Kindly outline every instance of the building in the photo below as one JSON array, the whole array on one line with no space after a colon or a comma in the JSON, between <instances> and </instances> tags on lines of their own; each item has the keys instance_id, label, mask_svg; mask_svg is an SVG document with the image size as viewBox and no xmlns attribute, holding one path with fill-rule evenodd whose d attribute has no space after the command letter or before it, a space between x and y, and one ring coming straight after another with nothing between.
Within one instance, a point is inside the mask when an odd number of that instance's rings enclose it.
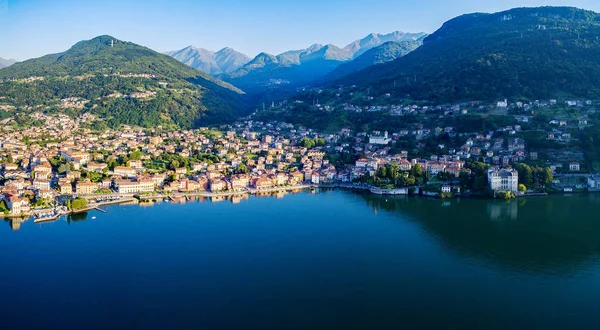
<instances>
[{"instance_id":1,"label":"building","mask_svg":"<svg viewBox=\"0 0 600 330\"><path fill-rule=\"evenodd\" d=\"M576 172L580 171L580 164L577 162L571 162L569 165L569 170L573 172Z\"/></svg>"},{"instance_id":2,"label":"building","mask_svg":"<svg viewBox=\"0 0 600 330\"><path fill-rule=\"evenodd\" d=\"M490 189L496 192L502 191L506 191L516 193L518 190L518 172L511 168L505 168L501 169L497 168L490 168L488 171L488 182Z\"/></svg>"},{"instance_id":3,"label":"building","mask_svg":"<svg viewBox=\"0 0 600 330\"><path fill-rule=\"evenodd\" d=\"M129 167L121 166L116 166L114 169L114 174L120 176L127 178L128 177L133 177L136 175L136 171L133 169Z\"/></svg>"},{"instance_id":4,"label":"building","mask_svg":"<svg viewBox=\"0 0 600 330\"><path fill-rule=\"evenodd\" d=\"M64 195L69 195L73 193L72 185L71 182L67 180L68 181L59 181L59 185L60 193Z\"/></svg>"},{"instance_id":5,"label":"building","mask_svg":"<svg viewBox=\"0 0 600 330\"><path fill-rule=\"evenodd\" d=\"M5 201L7 205L7 206L10 210L12 215L17 215L25 213L30 211L30 203L28 199L26 198L20 198L16 196L11 196L9 197L5 197Z\"/></svg>"},{"instance_id":6,"label":"building","mask_svg":"<svg viewBox=\"0 0 600 330\"><path fill-rule=\"evenodd\" d=\"M121 194L132 194L144 192L154 192L154 181L151 179L142 179L138 181L118 180L115 181L115 185L118 193Z\"/></svg>"},{"instance_id":7,"label":"building","mask_svg":"<svg viewBox=\"0 0 600 330\"><path fill-rule=\"evenodd\" d=\"M97 189L97 184L87 181L83 181L81 182L77 182L76 185L76 191L78 195L89 195L95 193Z\"/></svg>"},{"instance_id":8,"label":"building","mask_svg":"<svg viewBox=\"0 0 600 330\"><path fill-rule=\"evenodd\" d=\"M370 144L383 145L387 145L392 140L388 137L388 133L389 132L385 131L383 136L379 134L374 134L369 137L369 142Z\"/></svg>"},{"instance_id":9,"label":"building","mask_svg":"<svg viewBox=\"0 0 600 330\"><path fill-rule=\"evenodd\" d=\"M105 168L107 167L106 164L90 162L86 164L88 172L89 171L92 172L102 173Z\"/></svg>"},{"instance_id":10,"label":"building","mask_svg":"<svg viewBox=\"0 0 600 330\"><path fill-rule=\"evenodd\" d=\"M33 185L36 190L50 190L50 181L46 180L36 179L33 181Z\"/></svg>"}]
</instances>

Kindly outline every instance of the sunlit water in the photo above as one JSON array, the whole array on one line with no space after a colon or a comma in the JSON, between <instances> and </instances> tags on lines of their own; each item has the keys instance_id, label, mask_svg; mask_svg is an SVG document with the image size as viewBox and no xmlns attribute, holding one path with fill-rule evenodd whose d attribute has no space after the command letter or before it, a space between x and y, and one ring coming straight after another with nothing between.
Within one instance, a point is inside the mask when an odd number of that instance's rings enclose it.
<instances>
[{"instance_id":1,"label":"sunlit water","mask_svg":"<svg viewBox=\"0 0 600 330\"><path fill-rule=\"evenodd\" d=\"M215 202L161 203L150 207L130 206L109 206L106 213L95 212L49 223L35 224L30 220L24 223L0 226L0 329L416 329L512 329L529 328L558 329L600 329L600 195L562 196L501 202L485 200L442 200L376 196L337 190L317 193L287 194L284 198L252 197L235 204L228 201Z\"/></svg>"}]
</instances>

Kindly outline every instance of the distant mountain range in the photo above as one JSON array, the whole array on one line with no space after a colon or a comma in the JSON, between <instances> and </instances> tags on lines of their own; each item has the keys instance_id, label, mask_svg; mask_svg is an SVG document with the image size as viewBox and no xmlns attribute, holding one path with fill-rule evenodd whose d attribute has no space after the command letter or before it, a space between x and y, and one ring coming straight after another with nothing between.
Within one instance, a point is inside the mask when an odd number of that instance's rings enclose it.
<instances>
[{"instance_id":1,"label":"distant mountain range","mask_svg":"<svg viewBox=\"0 0 600 330\"><path fill-rule=\"evenodd\" d=\"M6 59L0 58L0 69L11 66L13 64L18 62L15 60L10 59Z\"/></svg>"},{"instance_id":2,"label":"distant mountain range","mask_svg":"<svg viewBox=\"0 0 600 330\"><path fill-rule=\"evenodd\" d=\"M324 77L343 63L353 60L373 48L388 42L408 42L420 44L426 35L425 33L411 33L396 32L385 35L379 34L371 34L364 38L353 42L342 49L332 44L325 45L315 44L305 49L288 51L276 56L266 53L262 53L236 71L217 76L251 94L261 93L270 89L274 89L282 93L293 93L298 86L310 84ZM385 56L380 59L385 60Z\"/></svg>"},{"instance_id":3,"label":"distant mountain range","mask_svg":"<svg viewBox=\"0 0 600 330\"><path fill-rule=\"evenodd\" d=\"M133 43L121 41L109 36L102 36L77 43L67 51L21 62L0 70L0 94L4 97L2 102L22 113L29 111L48 110L63 112L74 115L87 111L103 118L103 123L111 125L130 124L151 127L162 125L170 127L190 128L205 124L233 120L242 114L242 91L209 75L185 65L170 57Z\"/></svg>"},{"instance_id":4,"label":"distant mountain range","mask_svg":"<svg viewBox=\"0 0 600 330\"><path fill-rule=\"evenodd\" d=\"M327 81L338 79L350 74L361 70L373 65L389 62L406 55L421 46L423 42L422 39L411 41L403 41L399 42L393 41L389 41L381 45L368 50L357 57L354 60L343 63L324 78Z\"/></svg>"},{"instance_id":5,"label":"distant mountain range","mask_svg":"<svg viewBox=\"0 0 600 330\"><path fill-rule=\"evenodd\" d=\"M600 93L600 14L571 7L540 7L536 8L519 8L492 14L477 13L460 16L447 22L437 31L425 39L423 45L405 56L388 63L372 66L339 79L332 87L342 85L357 85L370 90L372 97L389 93L397 97L442 102L451 102L463 100L494 100L507 98L529 100L568 97L599 99Z\"/></svg>"},{"instance_id":6,"label":"distant mountain range","mask_svg":"<svg viewBox=\"0 0 600 330\"><path fill-rule=\"evenodd\" d=\"M352 54L354 59L358 57L367 51L373 48L388 42L408 42L421 41L428 35L422 32L418 33L407 33L396 31L388 34L377 34L373 33L362 39L353 42L345 47L344 46L344 50Z\"/></svg>"},{"instance_id":7,"label":"distant mountain range","mask_svg":"<svg viewBox=\"0 0 600 330\"><path fill-rule=\"evenodd\" d=\"M238 52L231 48L224 48L216 52L210 51L202 48L198 48L191 46L189 46L180 50L167 52L165 54L173 57L181 62L194 68L214 76L225 73L229 73L235 71L251 60L247 55Z\"/></svg>"}]
</instances>

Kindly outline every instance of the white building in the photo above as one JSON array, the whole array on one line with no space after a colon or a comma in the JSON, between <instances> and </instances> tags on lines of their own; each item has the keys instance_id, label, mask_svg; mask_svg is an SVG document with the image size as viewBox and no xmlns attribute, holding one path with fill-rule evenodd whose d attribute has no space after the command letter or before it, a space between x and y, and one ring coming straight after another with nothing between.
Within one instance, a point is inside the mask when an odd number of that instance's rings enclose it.
<instances>
[{"instance_id":1,"label":"white building","mask_svg":"<svg viewBox=\"0 0 600 330\"><path fill-rule=\"evenodd\" d=\"M579 171L580 171L580 164L577 162L571 162L569 165L569 170L574 172Z\"/></svg>"},{"instance_id":2,"label":"white building","mask_svg":"<svg viewBox=\"0 0 600 330\"><path fill-rule=\"evenodd\" d=\"M388 137L388 133L389 132L385 131L384 135L374 134L369 137L369 143L372 144L383 145L387 145L391 140L392 139Z\"/></svg>"},{"instance_id":3,"label":"white building","mask_svg":"<svg viewBox=\"0 0 600 330\"><path fill-rule=\"evenodd\" d=\"M506 168L500 169L496 168L492 168L488 170L488 182L490 189L491 189L497 192L500 191L507 191L515 193L518 191L518 172L511 168Z\"/></svg>"}]
</instances>

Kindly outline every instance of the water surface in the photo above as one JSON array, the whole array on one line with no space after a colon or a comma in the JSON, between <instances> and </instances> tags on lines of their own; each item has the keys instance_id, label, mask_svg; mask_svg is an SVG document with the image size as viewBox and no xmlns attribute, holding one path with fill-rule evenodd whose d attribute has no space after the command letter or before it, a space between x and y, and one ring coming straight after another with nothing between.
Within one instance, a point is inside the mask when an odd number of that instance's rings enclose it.
<instances>
[{"instance_id":1,"label":"water surface","mask_svg":"<svg viewBox=\"0 0 600 330\"><path fill-rule=\"evenodd\" d=\"M541 328L550 329L600 329L600 195L524 199L507 202L480 200L442 200L376 196L336 190L311 193L287 194L284 198L252 197L237 204L226 201L217 202L163 203L149 207L113 205L106 214L97 212L39 225L27 220L15 232L7 220L0 229L0 329L28 329L36 327L48 329L323 329L474 328L497 329Z\"/></svg>"}]
</instances>

